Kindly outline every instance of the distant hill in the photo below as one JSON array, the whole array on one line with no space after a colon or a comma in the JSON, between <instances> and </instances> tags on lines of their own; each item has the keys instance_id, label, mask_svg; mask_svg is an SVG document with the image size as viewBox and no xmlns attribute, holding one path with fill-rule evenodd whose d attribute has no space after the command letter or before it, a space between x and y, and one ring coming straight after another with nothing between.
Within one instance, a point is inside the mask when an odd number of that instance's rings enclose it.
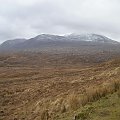
<instances>
[{"instance_id":1,"label":"distant hill","mask_svg":"<svg viewBox=\"0 0 120 120\"><path fill-rule=\"evenodd\" d=\"M26 41L26 39L14 39L12 40L8 40L4 42L0 45L0 50L9 50L14 48L14 46L18 46L16 45L22 43Z\"/></svg>"},{"instance_id":2,"label":"distant hill","mask_svg":"<svg viewBox=\"0 0 120 120\"><path fill-rule=\"evenodd\" d=\"M60 49L64 50L72 48L81 48L87 46L100 46L111 45L115 46L116 45L120 45L119 42L116 41L108 38L104 36L95 34L72 34L64 36L54 35L46 34L42 34L27 40L26 39L22 39L8 40L4 42L0 45L0 51L4 51L13 50L11 51L18 50L48 50L60 50Z\"/></svg>"}]
</instances>

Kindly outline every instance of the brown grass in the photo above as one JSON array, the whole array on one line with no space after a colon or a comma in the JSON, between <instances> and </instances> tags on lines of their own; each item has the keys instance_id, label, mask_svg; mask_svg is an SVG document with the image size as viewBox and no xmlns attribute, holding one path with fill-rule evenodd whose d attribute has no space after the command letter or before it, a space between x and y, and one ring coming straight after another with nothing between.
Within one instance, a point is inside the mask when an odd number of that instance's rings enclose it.
<instances>
[{"instance_id":1,"label":"brown grass","mask_svg":"<svg viewBox=\"0 0 120 120\"><path fill-rule=\"evenodd\" d=\"M74 93L70 94L67 98L69 106L69 109L75 110L80 107L80 100L78 95Z\"/></svg>"},{"instance_id":2,"label":"brown grass","mask_svg":"<svg viewBox=\"0 0 120 120\"><path fill-rule=\"evenodd\" d=\"M7 68L8 62L14 62L9 60L3 63L4 67L0 67L0 110L4 112L0 115L0 119L9 120L16 118L19 119L25 118L26 119L41 120L47 119L48 114L50 120L55 116L60 115L63 113L75 110L89 103L97 100L105 96L114 92L118 91L119 87L118 81L110 82L111 81L120 78L119 70L119 64L111 67L110 63L108 68L104 66L95 65L91 66L78 65L72 63L68 65L58 60L59 64L55 62L57 65L56 67L54 63L50 62L48 63L51 65L47 65L46 61L50 61L42 57L42 54L34 57L30 55L26 65L22 59L25 57L19 57L19 54L17 58L21 60L20 64L14 63L9 63L9 67ZM38 57L43 60L39 60L34 58ZM119 97L120 96L120 92L118 92ZM33 57L35 60L34 62ZM109 73L110 75L106 74Z\"/></svg>"},{"instance_id":3,"label":"brown grass","mask_svg":"<svg viewBox=\"0 0 120 120\"><path fill-rule=\"evenodd\" d=\"M59 112L62 113L67 112L73 110L74 110L74 111L83 106L84 106L89 103L92 102L96 101L103 97L104 97L109 94L111 94L115 92L118 92L118 96L120 96L120 81L118 80L114 81L109 82L111 83L106 83L105 85L105 83L97 87L91 87L87 88L85 93L83 94L79 94L75 92L70 93L67 97L62 99L58 99L58 100L54 102L55 103L51 105L52 107L52 113L54 110L54 114L55 114ZM51 109L48 110L51 111Z\"/></svg>"},{"instance_id":4,"label":"brown grass","mask_svg":"<svg viewBox=\"0 0 120 120\"><path fill-rule=\"evenodd\" d=\"M48 120L50 116L49 115L49 111L45 109L43 109L41 113L41 120Z\"/></svg>"},{"instance_id":5,"label":"brown grass","mask_svg":"<svg viewBox=\"0 0 120 120\"><path fill-rule=\"evenodd\" d=\"M86 93L82 95L76 95L75 93L68 96L71 96L67 99L69 99L69 106L71 106L70 108L74 110L75 110L81 106L83 106L90 102L93 102L99 100L101 98L106 96L107 95L118 91L118 96L120 96L120 81L119 80L113 81L108 84L100 86L96 88L97 87L91 87L87 89L86 88Z\"/></svg>"},{"instance_id":6,"label":"brown grass","mask_svg":"<svg viewBox=\"0 0 120 120\"><path fill-rule=\"evenodd\" d=\"M117 93L118 97L120 97L120 88Z\"/></svg>"}]
</instances>

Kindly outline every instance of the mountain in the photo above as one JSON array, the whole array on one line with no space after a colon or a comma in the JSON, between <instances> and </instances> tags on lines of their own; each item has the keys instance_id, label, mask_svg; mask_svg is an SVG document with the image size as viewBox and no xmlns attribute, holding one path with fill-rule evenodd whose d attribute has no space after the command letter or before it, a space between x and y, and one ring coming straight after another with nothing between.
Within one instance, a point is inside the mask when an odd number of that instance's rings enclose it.
<instances>
[{"instance_id":1,"label":"mountain","mask_svg":"<svg viewBox=\"0 0 120 120\"><path fill-rule=\"evenodd\" d=\"M8 40L4 42L0 45L0 50L7 50L11 49L18 44L22 43L26 41L26 39L14 39L12 40Z\"/></svg>"},{"instance_id":2,"label":"mountain","mask_svg":"<svg viewBox=\"0 0 120 120\"><path fill-rule=\"evenodd\" d=\"M67 38L71 40L82 41L89 41L93 42L106 43L116 44L119 42L109 39L109 38L102 35L94 34L71 34L66 37L69 37Z\"/></svg>"},{"instance_id":3,"label":"mountain","mask_svg":"<svg viewBox=\"0 0 120 120\"><path fill-rule=\"evenodd\" d=\"M72 48L73 46L74 48L76 47L78 48L82 46L93 46L93 45L95 46L102 45L100 46L105 45L114 45L119 44L119 42L112 40L104 36L96 34L72 34L63 36L55 35L46 34L42 34L40 35L39 35L33 38L27 40L25 39L20 39L10 40L6 41L0 45L0 51L13 50L13 51L16 50L43 50L60 49Z\"/></svg>"},{"instance_id":4,"label":"mountain","mask_svg":"<svg viewBox=\"0 0 120 120\"><path fill-rule=\"evenodd\" d=\"M53 41L64 41L66 38L64 36L54 35L46 34L43 34L39 35L34 38L31 39L34 39L36 41L50 41L48 42Z\"/></svg>"}]
</instances>

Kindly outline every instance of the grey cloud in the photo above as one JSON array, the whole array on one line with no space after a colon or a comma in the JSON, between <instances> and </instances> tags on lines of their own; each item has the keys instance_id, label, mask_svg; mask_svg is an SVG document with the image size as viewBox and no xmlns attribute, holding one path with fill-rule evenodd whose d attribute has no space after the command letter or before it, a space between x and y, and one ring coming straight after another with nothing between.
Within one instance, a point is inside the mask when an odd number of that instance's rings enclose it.
<instances>
[{"instance_id":1,"label":"grey cloud","mask_svg":"<svg viewBox=\"0 0 120 120\"><path fill-rule=\"evenodd\" d=\"M41 33L60 34L64 34L76 32L78 33L85 32L92 32L100 34L103 34L119 41L120 41L120 37L119 33L120 29L120 1L118 0L0 0L0 40L1 42L7 39L10 39L18 37L24 37L28 38L32 37Z\"/></svg>"}]
</instances>

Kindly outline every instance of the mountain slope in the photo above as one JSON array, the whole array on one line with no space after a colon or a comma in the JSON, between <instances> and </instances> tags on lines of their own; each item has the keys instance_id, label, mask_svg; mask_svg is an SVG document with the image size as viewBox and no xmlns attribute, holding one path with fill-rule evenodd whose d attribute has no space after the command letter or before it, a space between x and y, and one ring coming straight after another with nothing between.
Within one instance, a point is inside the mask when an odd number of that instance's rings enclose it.
<instances>
[{"instance_id":1,"label":"mountain slope","mask_svg":"<svg viewBox=\"0 0 120 120\"><path fill-rule=\"evenodd\" d=\"M107 43L116 44L119 42L109 39L109 38L102 35L94 34L73 34L66 36L71 40L85 41L98 42L103 43Z\"/></svg>"},{"instance_id":2,"label":"mountain slope","mask_svg":"<svg viewBox=\"0 0 120 120\"><path fill-rule=\"evenodd\" d=\"M104 36L95 34L81 34L79 35L73 34L65 36L54 35L46 34L43 34L39 35L33 38L27 40L23 39L18 39L5 41L2 45L1 43L0 49L1 51L4 50L37 50L35 49L40 50L46 49L44 50L59 49L63 49L75 47L75 48L79 48L81 46L91 46L95 45L93 46L108 45L119 45L119 42L112 40Z\"/></svg>"},{"instance_id":3,"label":"mountain slope","mask_svg":"<svg viewBox=\"0 0 120 120\"><path fill-rule=\"evenodd\" d=\"M26 39L14 39L12 40L8 40L4 42L0 45L0 50L8 50L12 48L18 44L22 43L26 41Z\"/></svg>"}]
</instances>

